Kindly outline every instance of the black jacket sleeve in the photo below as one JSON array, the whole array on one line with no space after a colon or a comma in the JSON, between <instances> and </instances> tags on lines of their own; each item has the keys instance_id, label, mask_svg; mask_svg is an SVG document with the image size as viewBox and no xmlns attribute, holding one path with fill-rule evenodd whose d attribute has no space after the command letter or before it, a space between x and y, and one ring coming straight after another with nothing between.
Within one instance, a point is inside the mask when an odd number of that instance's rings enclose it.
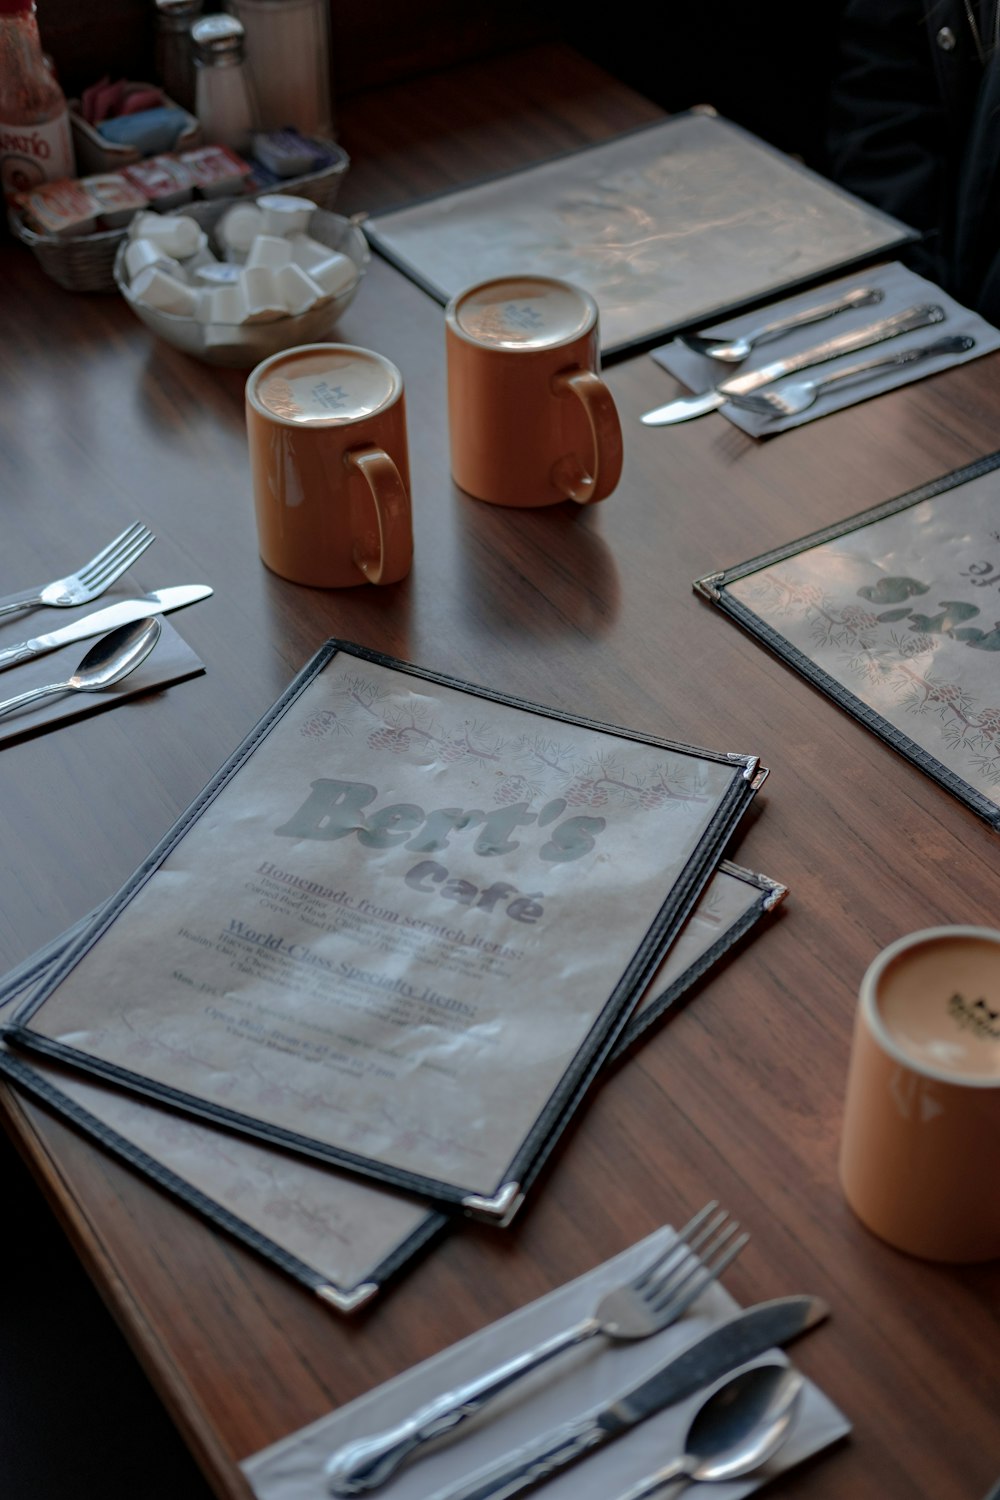
<instances>
[{"instance_id":1,"label":"black jacket sleeve","mask_svg":"<svg viewBox=\"0 0 1000 1500\"><path fill-rule=\"evenodd\" d=\"M941 92L926 18L935 0L847 0L842 13L837 58L830 94L826 146L830 175L836 182L928 236L920 250L908 257L918 270L941 282L950 234L950 206L961 142Z\"/></svg>"}]
</instances>

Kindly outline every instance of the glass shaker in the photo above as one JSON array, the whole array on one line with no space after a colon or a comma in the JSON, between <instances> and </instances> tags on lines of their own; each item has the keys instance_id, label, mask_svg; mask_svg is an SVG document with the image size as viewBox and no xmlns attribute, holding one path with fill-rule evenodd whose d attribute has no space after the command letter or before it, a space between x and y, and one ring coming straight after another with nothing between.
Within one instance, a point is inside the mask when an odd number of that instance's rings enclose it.
<instances>
[{"instance_id":1,"label":"glass shaker","mask_svg":"<svg viewBox=\"0 0 1000 1500\"><path fill-rule=\"evenodd\" d=\"M227 14L211 14L196 20L191 27L195 69L195 113L202 127L207 144L223 144L238 153L248 153L252 129L256 128L255 106L246 61L244 28L237 17Z\"/></svg>"},{"instance_id":2,"label":"glass shaker","mask_svg":"<svg viewBox=\"0 0 1000 1500\"><path fill-rule=\"evenodd\" d=\"M293 127L306 136L330 138L335 134L331 94L331 61L329 27L329 0L226 0L227 8L239 18L245 27L247 56L253 84L259 128L266 130Z\"/></svg>"},{"instance_id":3,"label":"glass shaker","mask_svg":"<svg viewBox=\"0 0 1000 1500\"><path fill-rule=\"evenodd\" d=\"M155 65L157 81L172 101L193 114L195 107L195 81L190 26L202 11L202 0L155 0L157 13L157 27Z\"/></svg>"}]
</instances>

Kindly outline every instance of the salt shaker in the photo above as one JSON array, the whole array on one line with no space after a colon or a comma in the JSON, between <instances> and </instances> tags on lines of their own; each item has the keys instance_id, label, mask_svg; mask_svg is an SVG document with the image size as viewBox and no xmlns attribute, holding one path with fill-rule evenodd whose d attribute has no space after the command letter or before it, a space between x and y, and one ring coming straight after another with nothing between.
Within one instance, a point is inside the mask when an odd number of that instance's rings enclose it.
<instances>
[{"instance_id":1,"label":"salt shaker","mask_svg":"<svg viewBox=\"0 0 1000 1500\"><path fill-rule=\"evenodd\" d=\"M209 143L224 145L241 154L249 149L251 133L256 124L253 97L246 64L244 28L238 18L228 14L211 14L196 20L191 27L196 79L195 112Z\"/></svg>"}]
</instances>

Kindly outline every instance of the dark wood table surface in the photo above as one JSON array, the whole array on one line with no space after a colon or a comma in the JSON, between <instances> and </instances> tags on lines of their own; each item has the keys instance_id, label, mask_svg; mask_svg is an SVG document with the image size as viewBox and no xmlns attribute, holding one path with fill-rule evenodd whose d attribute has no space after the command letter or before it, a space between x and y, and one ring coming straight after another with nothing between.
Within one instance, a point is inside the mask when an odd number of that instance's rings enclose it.
<instances>
[{"instance_id":1,"label":"dark wood table surface","mask_svg":"<svg viewBox=\"0 0 1000 1500\"><path fill-rule=\"evenodd\" d=\"M6 242L0 254L4 328L0 340L0 585L10 590L82 557L137 516L159 537L138 571L145 584L210 580L215 597L172 619L208 668L204 675L111 712L9 745L0 755L4 866L0 872L0 963L14 965L116 889L325 638L343 637L537 702L712 748L758 753L772 773L731 856L788 884L785 906L642 1051L599 1089L511 1230L468 1227L449 1236L368 1312L348 1322L35 1106L4 1090L3 1119L218 1495L245 1495L239 1460L622 1249L664 1221L679 1223L709 1196L719 1197L754 1234L726 1283L742 1302L807 1290L827 1299L833 1317L795 1349L795 1360L853 1420L853 1437L778 1487L817 1500L979 1500L1000 1471L1000 1264L960 1269L922 1263L890 1250L856 1223L837 1187L836 1156L855 996L862 972L880 948L904 932L949 921L996 925L1000 904L997 837L979 819L693 595L691 580L922 484L996 448L1000 431L1000 355L934 377L761 444L714 415L671 430L643 429L638 413L680 388L644 355L607 371L627 439L624 475L615 496L592 510L503 511L466 499L448 478L442 309L377 258L338 335L389 355L407 379L416 551L410 579L388 590L312 591L269 575L255 552L240 372L213 370L155 341L115 296L72 296L46 279L27 250ZM574 147L658 117L658 109L562 48L544 46L357 98L342 109L341 136L354 161L337 208L369 211Z\"/></svg>"}]
</instances>

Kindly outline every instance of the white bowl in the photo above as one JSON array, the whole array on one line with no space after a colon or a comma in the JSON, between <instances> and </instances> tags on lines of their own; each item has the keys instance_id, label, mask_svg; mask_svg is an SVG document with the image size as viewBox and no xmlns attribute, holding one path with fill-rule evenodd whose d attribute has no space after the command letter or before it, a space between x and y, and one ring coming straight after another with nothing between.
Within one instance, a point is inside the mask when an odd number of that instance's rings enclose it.
<instances>
[{"instance_id":1,"label":"white bowl","mask_svg":"<svg viewBox=\"0 0 1000 1500\"><path fill-rule=\"evenodd\" d=\"M351 259L358 273L353 283L331 299L297 314L290 314L263 322L225 323L172 314L137 302L131 291L131 280L125 262L126 239L119 247L114 264L114 282L140 320L157 335L178 349L213 364L237 368L250 368L272 354L297 345L328 341L336 322L354 298L370 258L365 235L355 222L318 207L311 215L308 230L309 237ZM213 229L210 235L211 250L223 260L225 252Z\"/></svg>"}]
</instances>

